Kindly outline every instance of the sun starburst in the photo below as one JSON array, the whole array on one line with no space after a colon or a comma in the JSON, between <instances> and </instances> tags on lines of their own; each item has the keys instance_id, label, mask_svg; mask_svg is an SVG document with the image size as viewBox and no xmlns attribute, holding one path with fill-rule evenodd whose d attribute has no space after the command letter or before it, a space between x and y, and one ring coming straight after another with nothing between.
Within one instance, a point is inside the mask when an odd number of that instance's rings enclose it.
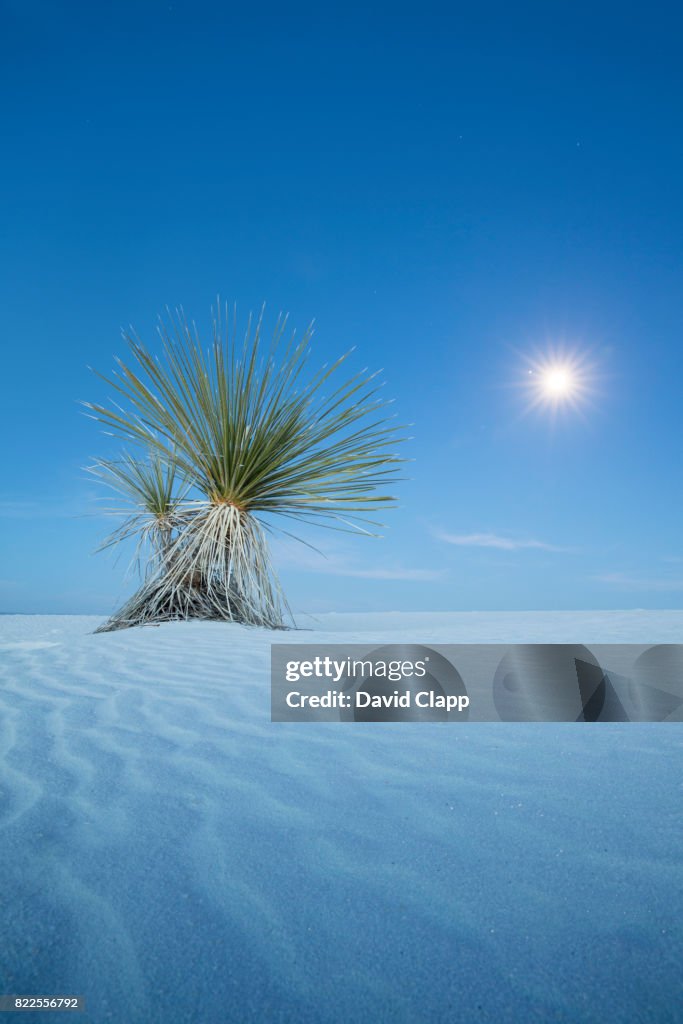
<instances>
[{"instance_id":1,"label":"sun starburst","mask_svg":"<svg viewBox=\"0 0 683 1024\"><path fill-rule=\"evenodd\" d=\"M595 372L586 355L578 351L551 351L526 358L527 369L523 385L528 397L528 410L543 409L558 412L562 409L577 411L584 408L594 390Z\"/></svg>"}]
</instances>

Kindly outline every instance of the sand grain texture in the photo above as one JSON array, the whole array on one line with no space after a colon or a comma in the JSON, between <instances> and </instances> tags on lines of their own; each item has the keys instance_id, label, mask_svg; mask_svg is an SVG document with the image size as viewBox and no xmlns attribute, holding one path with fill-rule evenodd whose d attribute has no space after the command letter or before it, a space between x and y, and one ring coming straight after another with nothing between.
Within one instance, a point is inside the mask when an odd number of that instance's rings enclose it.
<instances>
[{"instance_id":1,"label":"sand grain texture","mask_svg":"<svg viewBox=\"0 0 683 1024\"><path fill-rule=\"evenodd\" d=\"M78 1020L139 1024L183 1022L369 1022L672 1022L682 1019L681 830L683 728L679 725L326 725L270 724L269 643L276 642L662 642L683 640L683 612L610 613L322 615L301 623L309 632L284 634L213 623L173 624L94 636L97 619L41 616L0 617L0 994L84 994L89 1009ZM25 1014L23 1021L63 1020L63 1015Z\"/></svg>"}]
</instances>

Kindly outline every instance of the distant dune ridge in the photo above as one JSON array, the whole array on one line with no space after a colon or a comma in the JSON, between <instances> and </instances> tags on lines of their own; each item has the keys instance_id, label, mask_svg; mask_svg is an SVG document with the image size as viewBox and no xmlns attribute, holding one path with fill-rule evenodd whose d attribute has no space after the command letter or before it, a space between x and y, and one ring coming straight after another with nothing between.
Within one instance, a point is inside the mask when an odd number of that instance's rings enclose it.
<instances>
[{"instance_id":1,"label":"distant dune ridge","mask_svg":"<svg viewBox=\"0 0 683 1024\"><path fill-rule=\"evenodd\" d=\"M0 625L0 993L73 993L86 997L85 1021L142 1024L201 1022L374 1022L548 1020L563 1022L675 1021L682 1004L680 773L683 733L678 725L283 725L270 723L269 642L300 642L305 632L276 633L225 623L176 623L93 636L94 617L7 616ZM683 612L320 615L309 621L317 642L486 642L680 641Z\"/></svg>"}]
</instances>

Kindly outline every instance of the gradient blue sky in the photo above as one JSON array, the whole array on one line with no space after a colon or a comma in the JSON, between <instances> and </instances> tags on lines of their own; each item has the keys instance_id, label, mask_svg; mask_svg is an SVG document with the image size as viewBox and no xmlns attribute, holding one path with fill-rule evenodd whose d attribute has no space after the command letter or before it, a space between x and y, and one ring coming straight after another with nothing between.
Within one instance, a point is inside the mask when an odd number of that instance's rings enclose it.
<instances>
[{"instance_id":1,"label":"gradient blue sky","mask_svg":"<svg viewBox=\"0 0 683 1024\"><path fill-rule=\"evenodd\" d=\"M91 456L110 450L76 402L105 395L87 366L110 370L121 326L130 323L149 341L160 309L179 303L203 325L215 294L237 302L242 315L266 301L271 318L283 309L301 329L315 316L319 361L358 345L354 366L382 367L402 418L414 422L413 465L383 540L316 534L327 560L288 543L276 546L276 561L297 610L679 608L683 594L681 434L683 209L681 16L674 5L536 3L438 6L260 5L252 16L228 5L177 2L104 5L15 1L1 3L3 261L2 432L0 610L107 612L125 591L122 563L92 553L108 524L91 515L93 490L80 471ZM598 391L582 415L523 414L524 357L560 346L587 354L599 370Z\"/></svg>"}]
</instances>

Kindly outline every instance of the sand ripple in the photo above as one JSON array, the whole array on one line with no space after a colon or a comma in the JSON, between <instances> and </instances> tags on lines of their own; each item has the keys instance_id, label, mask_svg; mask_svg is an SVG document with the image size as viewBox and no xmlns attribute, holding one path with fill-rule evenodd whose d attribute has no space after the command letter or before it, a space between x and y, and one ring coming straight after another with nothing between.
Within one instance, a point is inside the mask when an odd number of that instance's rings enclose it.
<instances>
[{"instance_id":1,"label":"sand ripple","mask_svg":"<svg viewBox=\"0 0 683 1024\"><path fill-rule=\"evenodd\" d=\"M8 617L0 621L0 993L74 992L87 997L87 1021L150 1024L176 1022L357 1022L550 1021L675 1021L683 1000L681 981L681 761L683 730L679 725L275 725L270 723L269 642L283 635L213 624L180 624L93 637L94 620L55 617ZM633 622L604 614L592 637L567 618L518 620L437 616L416 625L416 642L540 640L584 641L637 640ZM405 639L405 619L327 616L316 623L316 640ZM643 643L682 637L683 618L642 621Z\"/></svg>"}]
</instances>

